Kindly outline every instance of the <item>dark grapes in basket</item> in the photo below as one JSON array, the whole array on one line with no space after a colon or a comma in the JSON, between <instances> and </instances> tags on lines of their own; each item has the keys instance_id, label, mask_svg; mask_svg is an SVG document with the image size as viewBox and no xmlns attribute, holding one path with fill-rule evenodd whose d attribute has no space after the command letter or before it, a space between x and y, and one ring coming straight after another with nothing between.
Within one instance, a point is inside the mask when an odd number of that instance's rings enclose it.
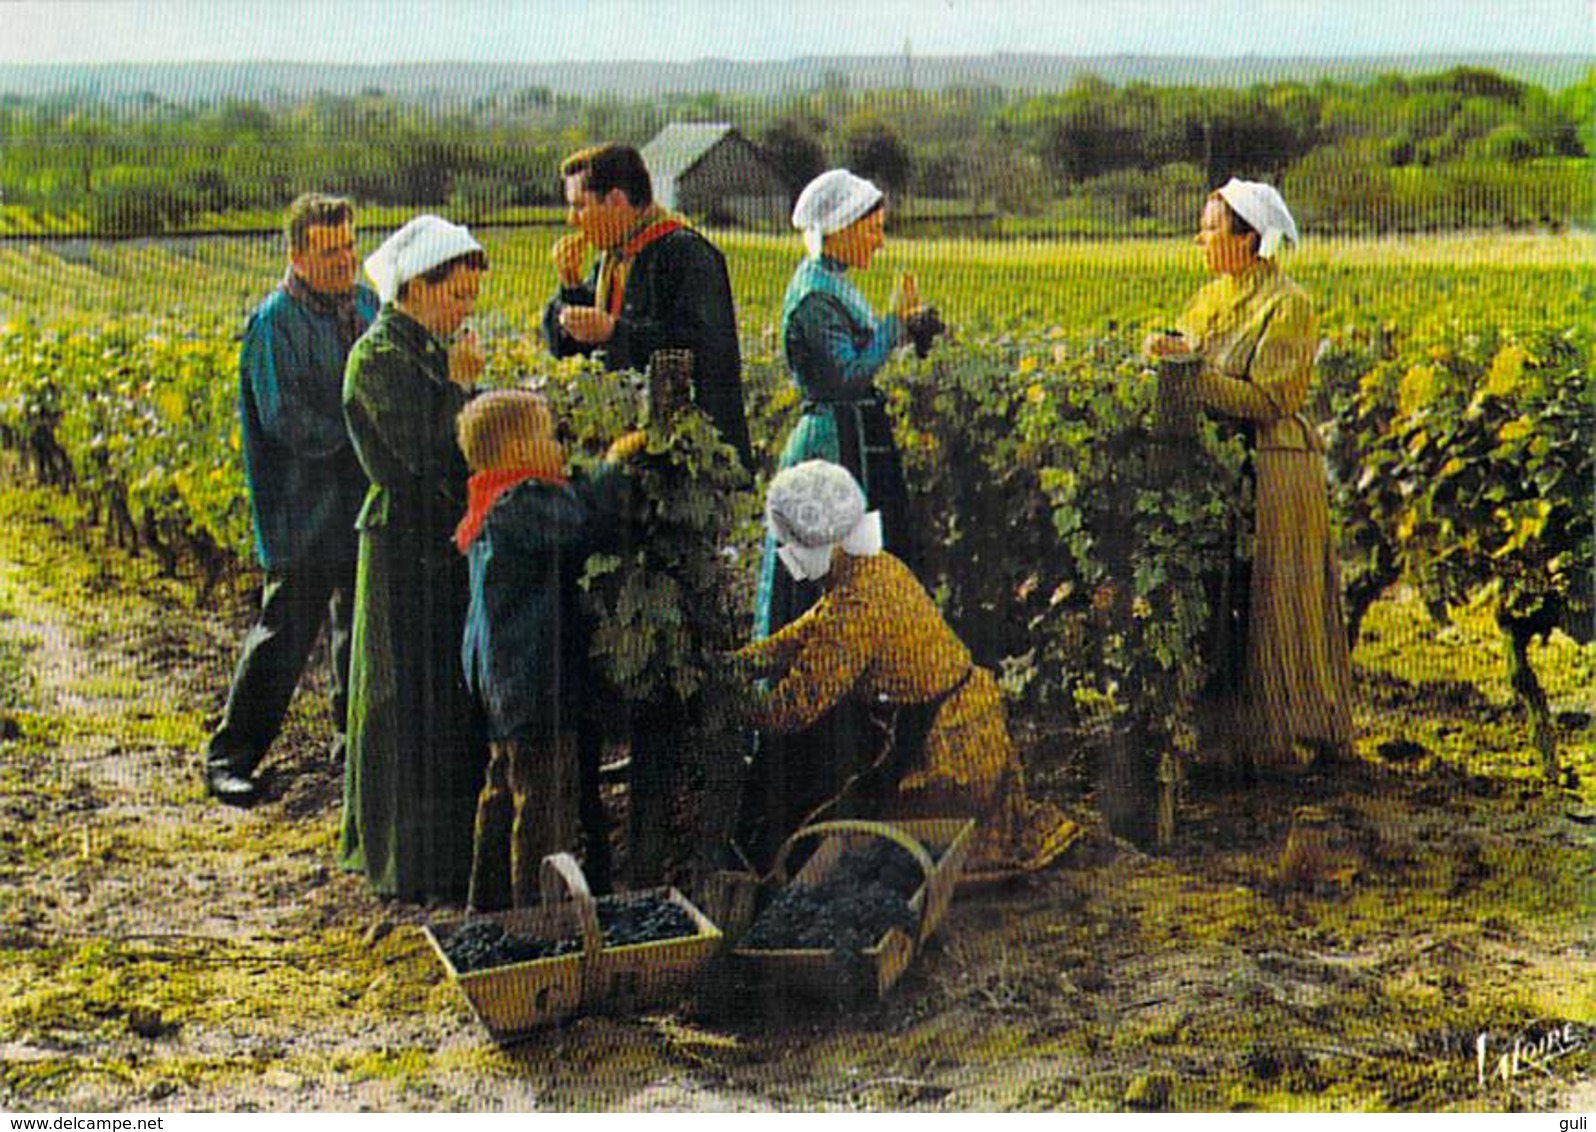
<instances>
[{"instance_id":1,"label":"dark grapes in basket","mask_svg":"<svg viewBox=\"0 0 1596 1132\"><path fill-rule=\"evenodd\" d=\"M925 876L914 856L901 846L885 840L877 840L841 855L831 875L838 878L875 881L897 893L907 900L925 883ZM934 861L936 854L928 850Z\"/></svg>"},{"instance_id":2,"label":"dark grapes in basket","mask_svg":"<svg viewBox=\"0 0 1596 1132\"><path fill-rule=\"evenodd\" d=\"M912 934L917 919L905 900L891 889L875 881L862 883L831 879L814 884L794 884L783 891L761 914L745 938L743 947L756 950L814 949L856 954L869 950L891 926Z\"/></svg>"},{"instance_id":3,"label":"dark grapes in basket","mask_svg":"<svg viewBox=\"0 0 1596 1132\"><path fill-rule=\"evenodd\" d=\"M443 951L457 972L462 974L474 971L551 958L579 952L582 946L579 938L547 940L508 934L501 924L486 918L465 922L442 942Z\"/></svg>"},{"instance_id":4,"label":"dark grapes in basket","mask_svg":"<svg viewBox=\"0 0 1596 1132\"><path fill-rule=\"evenodd\" d=\"M694 936L699 930L688 912L677 903L655 896L628 896L603 897L596 905L606 947L617 947Z\"/></svg>"},{"instance_id":5,"label":"dark grapes in basket","mask_svg":"<svg viewBox=\"0 0 1596 1132\"><path fill-rule=\"evenodd\" d=\"M484 918L466 921L441 941L442 949L458 974L580 953L583 946L580 936L551 940L508 933L498 921ZM694 936L699 929L685 909L673 902L650 894L604 897L595 903L605 947L610 948Z\"/></svg>"},{"instance_id":6,"label":"dark grapes in basket","mask_svg":"<svg viewBox=\"0 0 1596 1132\"><path fill-rule=\"evenodd\" d=\"M869 846L841 854L828 874L816 883L792 884L782 891L755 921L743 944L755 950L814 949L859 954L875 945L889 928L896 927L912 936L918 920L908 901L925 881L918 863L906 850L888 842L873 842Z\"/></svg>"}]
</instances>

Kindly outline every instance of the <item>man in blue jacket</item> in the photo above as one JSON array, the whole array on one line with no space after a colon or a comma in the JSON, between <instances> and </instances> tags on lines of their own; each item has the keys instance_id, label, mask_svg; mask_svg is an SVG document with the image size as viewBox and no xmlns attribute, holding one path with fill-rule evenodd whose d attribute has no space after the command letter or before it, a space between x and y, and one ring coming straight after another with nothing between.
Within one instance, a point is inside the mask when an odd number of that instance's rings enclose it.
<instances>
[{"instance_id":1,"label":"man in blue jacket","mask_svg":"<svg viewBox=\"0 0 1596 1132\"><path fill-rule=\"evenodd\" d=\"M253 772L273 741L324 619L328 623L335 758L341 763L346 712L350 614L358 544L353 526L368 485L345 428L341 399L345 362L351 346L373 319L378 305L374 293L356 283L353 206L348 200L311 193L295 199L286 216L289 267L281 283L249 318L240 354L240 421L258 556L266 575L258 621L246 634L221 723L209 742L205 759L206 790L225 804L248 806L259 797Z\"/></svg>"}]
</instances>

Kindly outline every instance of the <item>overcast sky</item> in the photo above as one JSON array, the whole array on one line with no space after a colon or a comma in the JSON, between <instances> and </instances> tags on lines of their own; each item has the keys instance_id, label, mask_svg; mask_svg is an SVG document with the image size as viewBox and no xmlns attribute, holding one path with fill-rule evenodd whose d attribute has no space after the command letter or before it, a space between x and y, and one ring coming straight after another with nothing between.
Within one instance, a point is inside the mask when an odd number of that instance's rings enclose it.
<instances>
[{"instance_id":1,"label":"overcast sky","mask_svg":"<svg viewBox=\"0 0 1596 1132\"><path fill-rule=\"evenodd\" d=\"M491 61L761 59L814 55L902 53L907 45L918 55L996 53L1319 56L1491 51L1596 54L1596 0L519 0L0 0L0 62L80 62L272 59L376 64L418 61Z\"/></svg>"}]
</instances>

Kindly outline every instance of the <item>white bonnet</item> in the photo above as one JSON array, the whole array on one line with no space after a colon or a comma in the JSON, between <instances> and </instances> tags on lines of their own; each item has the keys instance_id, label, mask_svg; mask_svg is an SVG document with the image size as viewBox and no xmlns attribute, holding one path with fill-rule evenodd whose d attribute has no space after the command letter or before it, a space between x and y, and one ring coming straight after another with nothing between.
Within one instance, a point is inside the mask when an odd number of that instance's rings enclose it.
<instances>
[{"instance_id":1,"label":"white bonnet","mask_svg":"<svg viewBox=\"0 0 1596 1132\"><path fill-rule=\"evenodd\" d=\"M393 301L403 283L457 257L482 249L466 227L454 224L435 215L425 214L414 218L387 238L364 262L365 272L377 289L380 298L384 303Z\"/></svg>"},{"instance_id":2,"label":"white bonnet","mask_svg":"<svg viewBox=\"0 0 1596 1132\"><path fill-rule=\"evenodd\" d=\"M870 181L840 167L821 174L808 183L797 198L791 220L793 227L803 231L806 249L813 258L820 255L824 236L844 229L871 211L884 198L881 190Z\"/></svg>"},{"instance_id":3,"label":"white bonnet","mask_svg":"<svg viewBox=\"0 0 1596 1132\"><path fill-rule=\"evenodd\" d=\"M780 545L779 552L788 569L801 579L816 579L827 573L832 549L839 544L852 556L873 556L882 550L880 512L866 512L866 497L854 477L842 466L822 460L808 460L776 474L766 490L766 523Z\"/></svg>"},{"instance_id":4,"label":"white bonnet","mask_svg":"<svg viewBox=\"0 0 1596 1132\"><path fill-rule=\"evenodd\" d=\"M1233 177L1217 191L1230 207L1260 234L1258 256L1272 259L1283 237L1295 245L1299 240L1294 220L1279 192L1267 183L1240 180Z\"/></svg>"}]
</instances>

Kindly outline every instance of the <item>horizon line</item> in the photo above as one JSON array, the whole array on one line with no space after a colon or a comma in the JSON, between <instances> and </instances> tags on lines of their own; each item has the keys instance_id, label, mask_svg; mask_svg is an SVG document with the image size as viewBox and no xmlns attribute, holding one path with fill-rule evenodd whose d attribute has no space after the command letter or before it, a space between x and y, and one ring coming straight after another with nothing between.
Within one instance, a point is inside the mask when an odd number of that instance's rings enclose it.
<instances>
[{"instance_id":1,"label":"horizon line","mask_svg":"<svg viewBox=\"0 0 1596 1132\"><path fill-rule=\"evenodd\" d=\"M538 59L531 60L450 58L355 61L278 57L261 58L217 57L150 59L40 60L0 60L0 66L162 66L221 63L347 67L461 65L542 66L608 64L687 66L714 63L751 64L787 63L814 60L902 60L903 53L877 52L854 54L833 53L751 57L703 56L687 59L654 59L635 57ZM1178 60L1317 62L1349 62L1384 59L1451 58L1463 56L1519 57L1573 59L1588 55L1583 51L1528 50L1513 48L1473 48L1450 50L1396 50L1351 54L1261 54L1253 51L1241 54L1134 52L1021 52L1007 51L925 54L912 54L915 60L995 59ZM1596 69L1596 56L1590 57L1590 66Z\"/></svg>"}]
</instances>

